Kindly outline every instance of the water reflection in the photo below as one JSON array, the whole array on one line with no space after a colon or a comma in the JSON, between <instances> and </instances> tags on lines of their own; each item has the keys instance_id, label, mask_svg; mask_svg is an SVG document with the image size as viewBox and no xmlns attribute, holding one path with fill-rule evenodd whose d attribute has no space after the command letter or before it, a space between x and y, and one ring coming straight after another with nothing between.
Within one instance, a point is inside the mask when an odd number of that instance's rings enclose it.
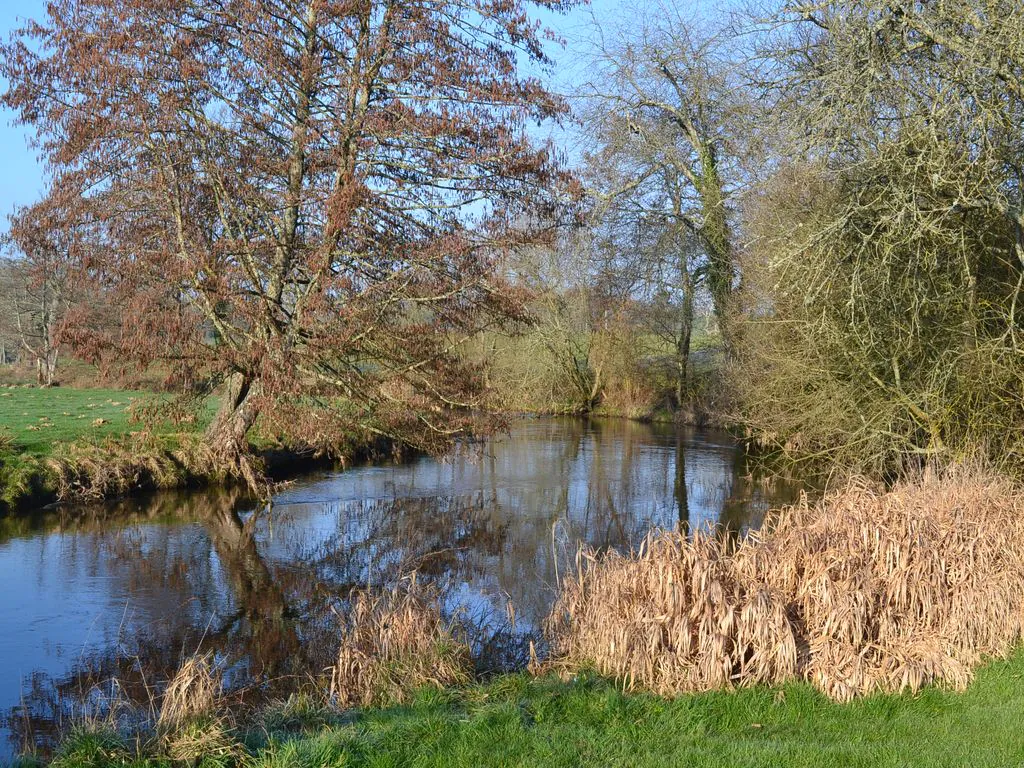
<instances>
[{"instance_id":1,"label":"water reflection","mask_svg":"<svg viewBox=\"0 0 1024 768\"><path fill-rule=\"evenodd\" d=\"M411 568L443 588L449 609L469 614L482 629L480 640L483 661L515 660L549 608L554 584L581 542L601 549L634 547L653 526L696 529L719 523L737 534L758 525L768 507L793 498L794 485L760 479L730 439L721 434L621 422L538 419L520 422L510 435L481 449L471 448L443 462L425 458L401 465L371 466L306 478L277 496L271 515L254 515L250 503L236 491L166 494L91 510L70 510L35 520L35 528L0 537L0 568L8 587L0 596L0 704L9 755L27 744L45 749L62 725L82 711L83 701L101 708L116 678L122 696L145 707L185 654L212 651L224 666L228 683L243 702L283 689L331 664L338 620L354 587L387 583ZM516 623L508 626L508 602L514 606Z\"/></svg>"}]
</instances>

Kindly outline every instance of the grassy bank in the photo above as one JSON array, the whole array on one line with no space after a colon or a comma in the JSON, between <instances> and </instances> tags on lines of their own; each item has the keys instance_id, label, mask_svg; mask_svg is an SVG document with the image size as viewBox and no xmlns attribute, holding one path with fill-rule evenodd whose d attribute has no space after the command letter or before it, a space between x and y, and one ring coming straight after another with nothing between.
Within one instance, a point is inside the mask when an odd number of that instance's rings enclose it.
<instances>
[{"instance_id":1,"label":"grassy bank","mask_svg":"<svg viewBox=\"0 0 1024 768\"><path fill-rule=\"evenodd\" d=\"M650 766L755 767L948 766L1003 767L1024 762L1024 739L1019 728L1024 714L1024 651L984 667L970 688L961 694L932 688L915 695L879 695L843 704L832 702L807 684L686 695L670 701L643 694L625 695L606 681L584 675L566 684L551 676L534 680L525 675L504 676L487 684L446 692L423 690L408 706L358 712L342 717L292 704L268 712L260 728L238 735L230 746L221 741L200 764L305 768L351 768L358 766ZM153 767L172 764L159 748L128 744L110 736L81 733L69 738L54 765L60 768Z\"/></svg>"},{"instance_id":2,"label":"grassy bank","mask_svg":"<svg viewBox=\"0 0 1024 768\"><path fill-rule=\"evenodd\" d=\"M0 386L0 514L41 506L59 499L90 500L127 495L140 490L168 489L236 481L199 438L218 410L219 397L211 394L196 411L177 421L151 417L137 418L168 395L136 390L51 388L43 389L21 385ZM259 423L249 435L249 446L269 477L276 479L286 478L318 464L331 463L326 455L315 459L307 449L283 442L278 436L261 431ZM394 444L387 440L352 437L339 450L350 460L395 454Z\"/></svg>"},{"instance_id":3,"label":"grassy bank","mask_svg":"<svg viewBox=\"0 0 1024 768\"><path fill-rule=\"evenodd\" d=\"M22 386L0 388L0 512L44 504L56 499L62 493L82 491L86 496L127 490L133 486L168 487L185 483L191 472L175 454L190 436L197 434L213 415L213 401L191 423L162 422L150 428L134 418L139 409L153 403L159 395L137 391L110 389L39 388Z\"/></svg>"}]
</instances>

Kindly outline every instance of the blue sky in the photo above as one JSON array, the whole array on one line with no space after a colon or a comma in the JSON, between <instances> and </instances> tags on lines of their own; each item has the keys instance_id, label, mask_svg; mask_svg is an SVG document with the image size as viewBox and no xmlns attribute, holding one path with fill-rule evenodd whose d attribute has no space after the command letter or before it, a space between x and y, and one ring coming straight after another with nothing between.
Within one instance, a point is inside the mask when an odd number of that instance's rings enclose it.
<instances>
[{"instance_id":1,"label":"blue sky","mask_svg":"<svg viewBox=\"0 0 1024 768\"><path fill-rule=\"evenodd\" d=\"M7 216L18 206L32 203L40 197L44 186L44 169L37 159L37 152L28 146L28 132L25 128L11 125L14 115L10 111L0 108L0 232L7 231ZM578 56L574 50L585 33L592 14L598 18L614 15L621 0L591 0L589 7L580 7L566 15L543 14L543 20L571 43L565 50L551 50L558 63L555 74L557 81L568 81L575 75ZM40 19L45 13L45 0L0 0L0 35L5 41L27 18ZM6 88L6 83L0 78L0 88Z\"/></svg>"},{"instance_id":2,"label":"blue sky","mask_svg":"<svg viewBox=\"0 0 1024 768\"><path fill-rule=\"evenodd\" d=\"M27 130L9 125L14 115L6 109L0 109L0 232L7 230L7 217L16 206L33 202L40 196L43 188L43 169L36 159L36 151L27 146ZM27 18L41 18L44 12L44 0L3 0L0 4L0 33L5 41L10 37L11 32L21 26L21 21ZM6 82L0 77L0 87L6 88Z\"/></svg>"}]
</instances>

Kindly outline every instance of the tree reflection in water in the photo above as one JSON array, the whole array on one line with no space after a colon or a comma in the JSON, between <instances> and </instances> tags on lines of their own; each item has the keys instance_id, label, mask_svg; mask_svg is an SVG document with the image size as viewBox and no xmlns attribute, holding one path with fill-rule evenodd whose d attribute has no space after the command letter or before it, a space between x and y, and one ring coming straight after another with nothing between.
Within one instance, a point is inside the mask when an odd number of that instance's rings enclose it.
<instances>
[{"instance_id":1,"label":"tree reflection in water","mask_svg":"<svg viewBox=\"0 0 1024 768\"><path fill-rule=\"evenodd\" d=\"M251 502L235 491L161 495L46 520L41 531L21 538L22 549L36 554L9 561L0 546L0 568L62 568L54 579L62 590L104 590L103 638L83 651L83 634L52 638L52 646L71 649L60 673L46 673L54 660L42 648L37 670L15 691L0 691L7 708L3 723L14 749L30 744L45 751L61 728L88 708L104 711L112 694L142 709L150 708L154 692L190 653L211 651L222 665L228 689L242 704L285 692L331 665L336 651L338 621L354 588L386 585L411 570L443 590L447 608L474 628L473 642L482 669L499 669L523 663L527 643L549 609L557 577L572 563L578 545L626 550L637 545L653 525L693 531L719 522L734 535L759 522L769 505L793 497L795 485L765 482L726 436L623 421L542 420L528 421L481 453L468 451L444 462L424 458L396 466L359 468L302 481L278 496L271 514L254 516ZM49 559L56 537L59 559Z\"/></svg>"}]
</instances>

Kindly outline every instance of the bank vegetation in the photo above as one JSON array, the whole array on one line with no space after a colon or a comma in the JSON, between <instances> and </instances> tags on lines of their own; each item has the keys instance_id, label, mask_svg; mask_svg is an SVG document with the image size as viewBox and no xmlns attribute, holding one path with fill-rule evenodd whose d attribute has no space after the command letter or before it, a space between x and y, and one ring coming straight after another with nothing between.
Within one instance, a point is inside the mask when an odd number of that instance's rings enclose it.
<instances>
[{"instance_id":1,"label":"bank vegetation","mask_svg":"<svg viewBox=\"0 0 1024 768\"><path fill-rule=\"evenodd\" d=\"M893 721L942 718L983 694L969 684L980 674L988 698L977 722L992 740L975 746L971 758L977 765L998 765L1015 747L1019 712L1019 645L1024 624L1024 494L1005 480L970 466L882 490L857 480L815 502L803 501L775 512L759 534L737 541L704 534L653 533L635 554L580 552L576 569L563 576L546 628L547 658L531 660L527 676L474 679L474 648L466 616L452 612L436 589L410 573L394 586L356 589L340 622L335 663L318 676L310 677L285 699L240 708L225 682L225 666L209 655L189 657L167 681L151 681L148 716L138 719L138 704L94 698L95 713L61 745L55 765L161 764L164 760L223 765L324 763L369 760L398 748L375 740L373 723L395 716L422 724L407 735L421 752L450 739L473 717L506 724L475 735L476 748L493 751L534 744L551 725L586 730L622 706L630 709L630 731L608 742L588 735L589 749L606 749L655 738L644 723L670 712L698 712L714 703L715 717L692 734L685 716L658 740L689 734L679 754L704 750L740 766L783 743L828 765L819 734L849 720L856 741L835 743L837 764L860 758L882 765L895 754L905 766L912 735L901 734L898 750L887 758ZM954 742L940 761L922 759L921 765L952 765L962 758L963 723L948 723ZM748 734L730 748L707 732L734 722ZM515 715L507 724L492 707L512 706ZM571 712L562 712L557 702L575 701ZM955 692L957 707L939 706ZM436 753L451 761L452 744ZM868 739L867 724L883 730Z\"/></svg>"}]
</instances>

